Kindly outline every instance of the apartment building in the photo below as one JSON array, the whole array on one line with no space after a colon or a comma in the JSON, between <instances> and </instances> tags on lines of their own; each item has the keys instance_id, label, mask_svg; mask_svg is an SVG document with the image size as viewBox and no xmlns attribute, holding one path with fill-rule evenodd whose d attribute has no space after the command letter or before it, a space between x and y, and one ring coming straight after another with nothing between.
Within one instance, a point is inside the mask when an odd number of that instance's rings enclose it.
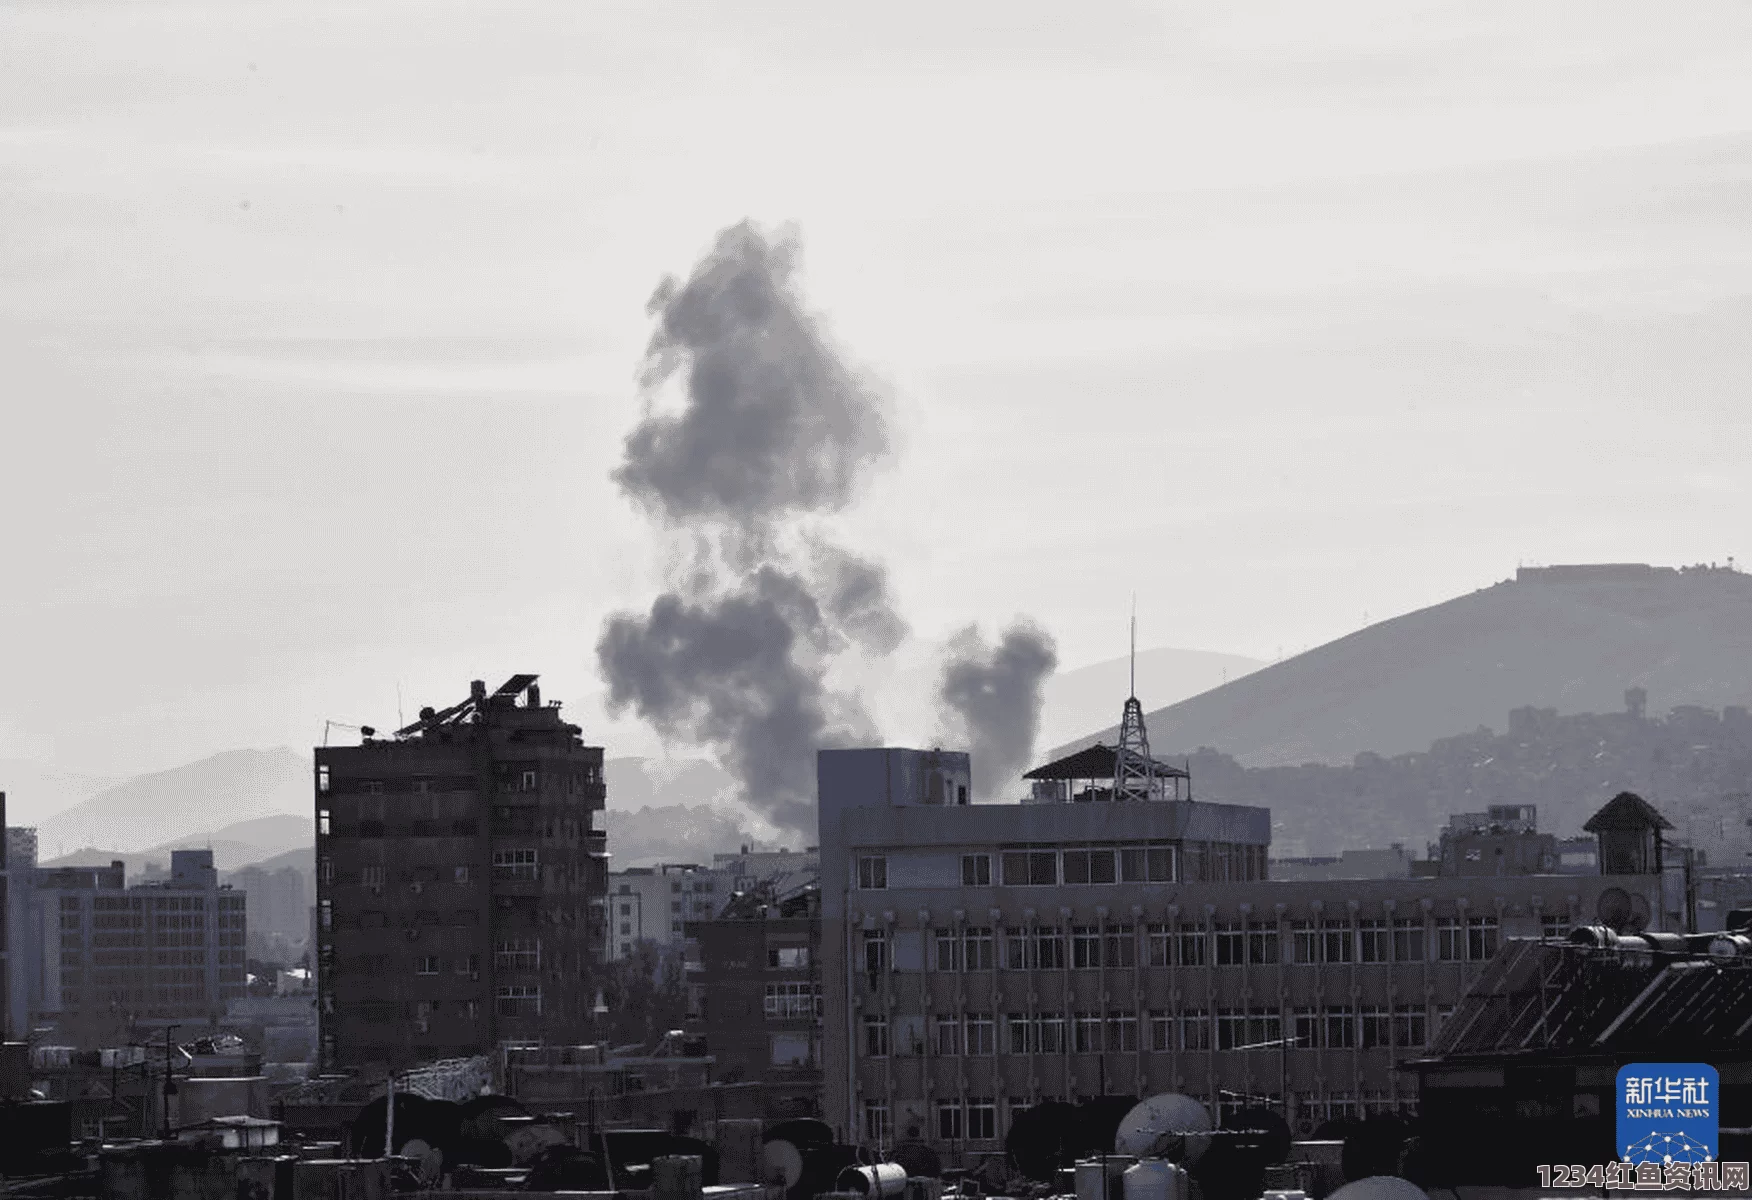
<instances>
[{"instance_id":1,"label":"apartment building","mask_svg":"<svg viewBox=\"0 0 1752 1200\"><path fill-rule=\"evenodd\" d=\"M557 703L543 704L535 675L517 675L491 694L476 680L467 699L444 710L423 709L417 722L384 739L367 730L359 745L316 750L317 982L322 1067L403 1066L490 1052L502 1042L588 1042L593 992L581 985L602 955L607 874L606 834L594 826L605 802L602 748L584 745L579 727L563 721Z\"/></svg>"},{"instance_id":2,"label":"apartment building","mask_svg":"<svg viewBox=\"0 0 1752 1200\"><path fill-rule=\"evenodd\" d=\"M730 878L721 872L695 864L661 864L654 867L637 867L609 873L608 932L604 942L604 960L612 962L628 958L641 942L652 942L667 950L682 946L685 922L710 919L731 893Z\"/></svg>"},{"instance_id":3,"label":"apartment building","mask_svg":"<svg viewBox=\"0 0 1752 1200\"><path fill-rule=\"evenodd\" d=\"M36 1020L76 1031L84 1021L125 1026L204 1023L222 1019L230 1002L246 993L246 895L218 882L211 850L173 850L169 877L127 887L122 862L95 868L36 868L30 900L29 939L36 951L31 960L31 1005Z\"/></svg>"},{"instance_id":4,"label":"apartment building","mask_svg":"<svg viewBox=\"0 0 1752 1200\"><path fill-rule=\"evenodd\" d=\"M1506 937L1554 936L1627 907L1661 919L1659 873L1272 881L1265 877L1271 818L1266 809L1189 801L1177 786L1152 789L1150 800L1116 800L1098 776L1111 768L1081 753L1037 769L1031 803L969 806L943 802L969 780L966 754L883 748L819 754L825 1115L845 1136L875 1144L920 1135L954 1158L997 1150L1015 1112L1043 1100L1183 1091L1218 1109L1287 1102L1294 1128L1308 1132L1323 1120L1412 1104L1416 1087L1398 1069L1419 1054Z\"/></svg>"}]
</instances>

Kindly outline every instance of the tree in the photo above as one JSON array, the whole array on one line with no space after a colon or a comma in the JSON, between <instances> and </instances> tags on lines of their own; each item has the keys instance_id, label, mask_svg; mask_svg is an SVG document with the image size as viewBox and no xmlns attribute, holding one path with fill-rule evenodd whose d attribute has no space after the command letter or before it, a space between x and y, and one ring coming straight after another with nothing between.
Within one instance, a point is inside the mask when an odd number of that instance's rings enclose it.
<instances>
[{"instance_id":1,"label":"tree","mask_svg":"<svg viewBox=\"0 0 1752 1200\"><path fill-rule=\"evenodd\" d=\"M686 992L680 955L664 952L654 941L638 941L629 955L607 965L603 977L603 998L608 1011L604 1020L603 1035L610 1044L653 1043L669 1030L681 1027L687 1013Z\"/></svg>"}]
</instances>

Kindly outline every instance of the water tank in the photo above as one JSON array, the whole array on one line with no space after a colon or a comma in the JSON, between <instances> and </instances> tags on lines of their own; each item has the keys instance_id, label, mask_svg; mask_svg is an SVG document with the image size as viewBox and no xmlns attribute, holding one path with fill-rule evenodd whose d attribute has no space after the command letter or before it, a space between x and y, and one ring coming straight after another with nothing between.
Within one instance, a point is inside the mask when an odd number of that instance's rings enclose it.
<instances>
[{"instance_id":1,"label":"water tank","mask_svg":"<svg viewBox=\"0 0 1752 1200\"><path fill-rule=\"evenodd\" d=\"M1122 1200L1124 1193L1123 1177L1126 1170L1138 1160L1134 1157L1122 1155L1106 1155L1078 1161L1075 1168L1077 1200Z\"/></svg>"},{"instance_id":2,"label":"water tank","mask_svg":"<svg viewBox=\"0 0 1752 1200\"><path fill-rule=\"evenodd\" d=\"M1125 1171L1123 1177L1123 1200L1184 1200L1187 1191L1183 1177L1185 1173L1172 1163L1162 1159L1144 1159Z\"/></svg>"},{"instance_id":3,"label":"water tank","mask_svg":"<svg viewBox=\"0 0 1752 1200\"><path fill-rule=\"evenodd\" d=\"M870 1165L847 1168L840 1173L834 1188L840 1192L857 1193L872 1200L886 1200L890 1198L903 1196L906 1191L908 1177L905 1168L896 1163L886 1162Z\"/></svg>"}]
</instances>

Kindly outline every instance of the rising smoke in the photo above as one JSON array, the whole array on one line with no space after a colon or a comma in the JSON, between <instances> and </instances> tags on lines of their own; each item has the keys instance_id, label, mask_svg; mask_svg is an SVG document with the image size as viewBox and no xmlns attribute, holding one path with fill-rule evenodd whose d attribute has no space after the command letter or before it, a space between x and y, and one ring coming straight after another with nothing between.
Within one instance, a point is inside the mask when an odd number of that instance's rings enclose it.
<instances>
[{"instance_id":1,"label":"rising smoke","mask_svg":"<svg viewBox=\"0 0 1752 1200\"><path fill-rule=\"evenodd\" d=\"M1057 666L1056 644L1046 632L1025 620L1012 625L994 646L986 642L976 626L968 626L951 638L939 682L937 697L947 741L967 747L974 764L974 783L981 799L1002 798L1000 792L1026 768L1037 735L1042 705L1041 686Z\"/></svg>"},{"instance_id":2,"label":"rising smoke","mask_svg":"<svg viewBox=\"0 0 1752 1200\"><path fill-rule=\"evenodd\" d=\"M596 649L612 714L630 709L665 736L711 745L740 780L746 801L780 828L814 834L815 751L821 747L879 743L881 736L857 699L830 686L830 672L841 655L891 653L908 633L890 594L885 567L830 542L817 522L850 505L868 474L890 453L889 412L880 391L839 358L795 288L799 241L789 228L770 236L747 221L725 230L685 280L665 279L647 306L657 325L643 364L648 411L626 440L614 480L657 524L693 535L693 552L671 571L670 587L643 613L619 612L606 621ZM1030 674L1027 646L1043 646L1047 672L1053 661L1050 641L1028 630L1013 630L985 664L988 690L1022 685L1029 694L1003 701L983 693L960 702L975 753L999 753L1004 763L1026 759L1038 717L1040 671ZM656 412L656 394L675 379L683 385L679 412ZM1004 728L1006 715L1026 716L1026 727Z\"/></svg>"}]
</instances>

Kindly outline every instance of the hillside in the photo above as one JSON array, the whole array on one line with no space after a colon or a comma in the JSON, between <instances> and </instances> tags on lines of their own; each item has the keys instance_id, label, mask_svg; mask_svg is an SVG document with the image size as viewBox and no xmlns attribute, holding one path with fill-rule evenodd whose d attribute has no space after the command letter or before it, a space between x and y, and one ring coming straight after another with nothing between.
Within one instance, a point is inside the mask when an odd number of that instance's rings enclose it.
<instances>
[{"instance_id":1,"label":"hillside","mask_svg":"<svg viewBox=\"0 0 1752 1200\"><path fill-rule=\"evenodd\" d=\"M1744 867L1752 844L1752 719L1745 708L1709 709L1682 706L1661 720L1635 712L1561 715L1551 709L1519 709L1509 713L1506 732L1477 731L1436 741L1422 751L1389 757L1362 753L1352 764L1246 767L1218 751L1202 750L1189 757L1196 799L1269 807L1272 811L1274 854L1287 857L1401 843L1420 854L1452 813L1481 811L1494 804L1537 805L1540 829L1564 836L1578 835L1585 820L1618 791L1633 790L1653 803L1675 826L1669 838L1703 851L1711 865Z\"/></svg>"},{"instance_id":2,"label":"hillside","mask_svg":"<svg viewBox=\"0 0 1752 1200\"><path fill-rule=\"evenodd\" d=\"M88 847L44 861L43 866L98 866L120 859L126 862L130 873L137 873L147 862L168 865L171 850L189 848L211 848L214 852L215 864L220 871L231 871L252 863L302 849L308 859L311 853L312 821L310 816L295 816L287 814L253 819L216 829L211 835L195 835L175 839L144 850L127 852Z\"/></svg>"},{"instance_id":3,"label":"hillside","mask_svg":"<svg viewBox=\"0 0 1752 1200\"><path fill-rule=\"evenodd\" d=\"M1500 726L1506 713L1518 707L1556 708L1560 713L1617 712L1631 686L1646 688L1651 713L1688 705L1716 708L1752 703L1752 577L1730 569L1624 566L1524 569L1512 580L1377 624L1184 701L1154 710L1147 717L1153 749L1176 755L1211 746L1249 766L1350 762L1359 752L1394 755L1420 750L1455 731ZM1059 747L1058 754L1116 734L1111 727Z\"/></svg>"},{"instance_id":4,"label":"hillside","mask_svg":"<svg viewBox=\"0 0 1752 1200\"><path fill-rule=\"evenodd\" d=\"M205 845L205 838L237 823L286 813L309 820L312 798L310 761L288 748L229 751L174 769L136 777L107 788L42 822L39 828L40 855L49 860L80 847L106 847L129 855L178 842Z\"/></svg>"}]
</instances>

